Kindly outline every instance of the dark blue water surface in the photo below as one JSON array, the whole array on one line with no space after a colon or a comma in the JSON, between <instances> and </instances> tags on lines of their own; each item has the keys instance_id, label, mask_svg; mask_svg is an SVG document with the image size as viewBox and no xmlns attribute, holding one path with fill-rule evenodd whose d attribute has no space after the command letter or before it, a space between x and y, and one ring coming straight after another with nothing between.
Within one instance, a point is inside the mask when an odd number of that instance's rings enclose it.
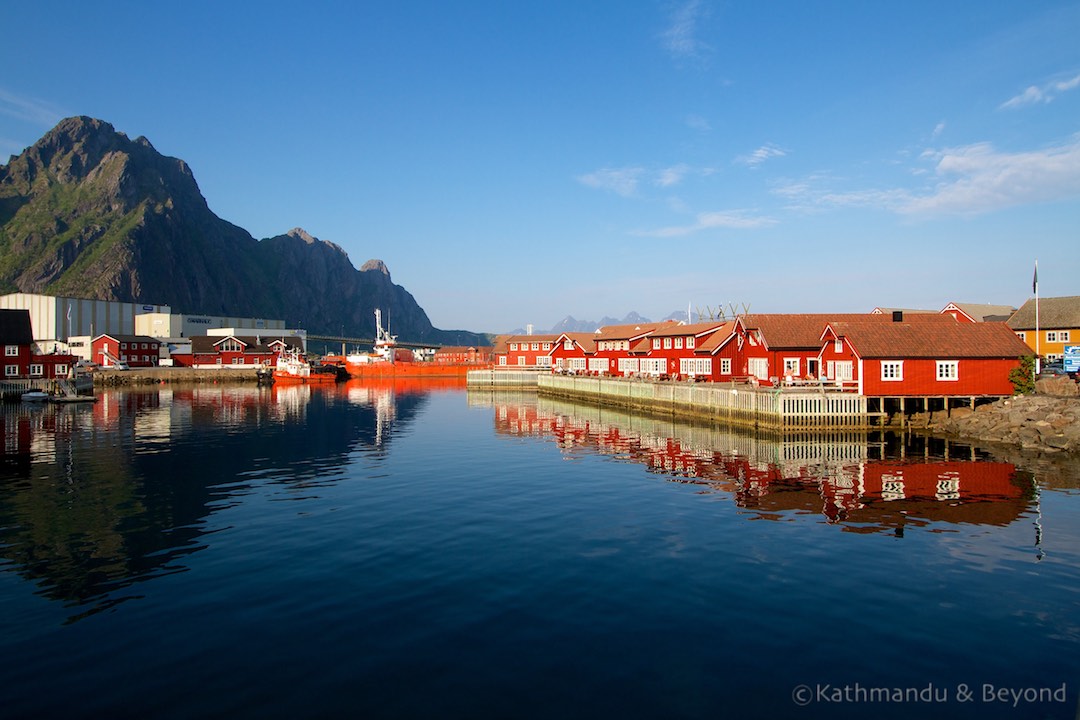
<instances>
[{"instance_id":1,"label":"dark blue water surface","mask_svg":"<svg viewBox=\"0 0 1080 720\"><path fill-rule=\"evenodd\" d=\"M502 718L943 717L1072 718L1077 715L1080 672L1080 469L1075 459L1006 457L922 437L766 437L722 427L697 427L523 394L351 384L333 389L222 386L106 392L95 406L0 408L0 717Z\"/></svg>"}]
</instances>

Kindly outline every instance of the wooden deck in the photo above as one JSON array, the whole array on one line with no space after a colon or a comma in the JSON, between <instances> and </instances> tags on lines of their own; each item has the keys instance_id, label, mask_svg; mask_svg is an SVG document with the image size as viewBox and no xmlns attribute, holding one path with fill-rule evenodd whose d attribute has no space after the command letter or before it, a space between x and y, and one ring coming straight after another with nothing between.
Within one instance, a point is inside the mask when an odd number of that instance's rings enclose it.
<instances>
[{"instance_id":1,"label":"wooden deck","mask_svg":"<svg viewBox=\"0 0 1080 720\"><path fill-rule=\"evenodd\" d=\"M87 375L81 375L73 379L13 379L0 382L0 398L4 401L19 401L23 394L32 390L41 390L52 395L73 397L93 395L93 382Z\"/></svg>"},{"instance_id":2,"label":"wooden deck","mask_svg":"<svg viewBox=\"0 0 1080 720\"><path fill-rule=\"evenodd\" d=\"M878 414L868 412L866 398L857 394L816 387L757 388L743 384L658 382L633 379L551 375L541 373L537 378L538 390L541 394L663 412L678 416L724 421L749 426L788 430L811 429L867 429L879 419Z\"/></svg>"}]
</instances>

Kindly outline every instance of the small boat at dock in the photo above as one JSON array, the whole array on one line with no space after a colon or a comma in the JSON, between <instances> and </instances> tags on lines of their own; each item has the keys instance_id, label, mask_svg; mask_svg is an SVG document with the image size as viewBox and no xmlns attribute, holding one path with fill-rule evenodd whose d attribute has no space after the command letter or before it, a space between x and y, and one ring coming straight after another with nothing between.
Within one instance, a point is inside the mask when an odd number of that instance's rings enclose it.
<instances>
[{"instance_id":1,"label":"small boat at dock","mask_svg":"<svg viewBox=\"0 0 1080 720\"><path fill-rule=\"evenodd\" d=\"M332 367L312 366L299 351L293 350L284 353L278 358L277 365L273 372L274 383L291 384L332 384L338 382L338 368Z\"/></svg>"}]
</instances>

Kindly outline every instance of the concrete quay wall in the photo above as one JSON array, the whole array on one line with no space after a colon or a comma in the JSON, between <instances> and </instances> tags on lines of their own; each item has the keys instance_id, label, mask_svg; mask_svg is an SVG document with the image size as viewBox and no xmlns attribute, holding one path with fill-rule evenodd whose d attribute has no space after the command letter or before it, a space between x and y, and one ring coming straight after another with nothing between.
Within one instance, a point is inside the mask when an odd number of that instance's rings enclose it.
<instances>
[{"instance_id":1,"label":"concrete quay wall","mask_svg":"<svg viewBox=\"0 0 1080 720\"><path fill-rule=\"evenodd\" d=\"M95 386L114 386L181 383L209 383L220 382L257 383L260 379L253 365L242 369L227 368L217 369L203 369L171 367L134 368L124 371L119 371L106 368L100 368L91 373Z\"/></svg>"}]
</instances>

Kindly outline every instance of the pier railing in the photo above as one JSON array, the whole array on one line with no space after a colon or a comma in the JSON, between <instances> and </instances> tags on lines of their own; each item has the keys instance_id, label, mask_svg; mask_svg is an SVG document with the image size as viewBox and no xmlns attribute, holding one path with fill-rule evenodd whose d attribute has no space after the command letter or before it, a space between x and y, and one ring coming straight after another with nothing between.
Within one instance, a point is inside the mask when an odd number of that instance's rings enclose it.
<instances>
[{"instance_id":1,"label":"pier railing","mask_svg":"<svg viewBox=\"0 0 1080 720\"><path fill-rule=\"evenodd\" d=\"M551 374L549 369L539 370L516 370L494 369L472 370L468 371L466 380L468 387L500 387L513 388L536 387L539 376Z\"/></svg>"},{"instance_id":2,"label":"pier railing","mask_svg":"<svg viewBox=\"0 0 1080 720\"><path fill-rule=\"evenodd\" d=\"M867 428L870 420L865 396L821 389L788 387L766 388L721 383L693 384L609 378L539 374L536 379L538 391L543 394L622 405L688 417L695 417L777 429L808 429Z\"/></svg>"}]
</instances>

